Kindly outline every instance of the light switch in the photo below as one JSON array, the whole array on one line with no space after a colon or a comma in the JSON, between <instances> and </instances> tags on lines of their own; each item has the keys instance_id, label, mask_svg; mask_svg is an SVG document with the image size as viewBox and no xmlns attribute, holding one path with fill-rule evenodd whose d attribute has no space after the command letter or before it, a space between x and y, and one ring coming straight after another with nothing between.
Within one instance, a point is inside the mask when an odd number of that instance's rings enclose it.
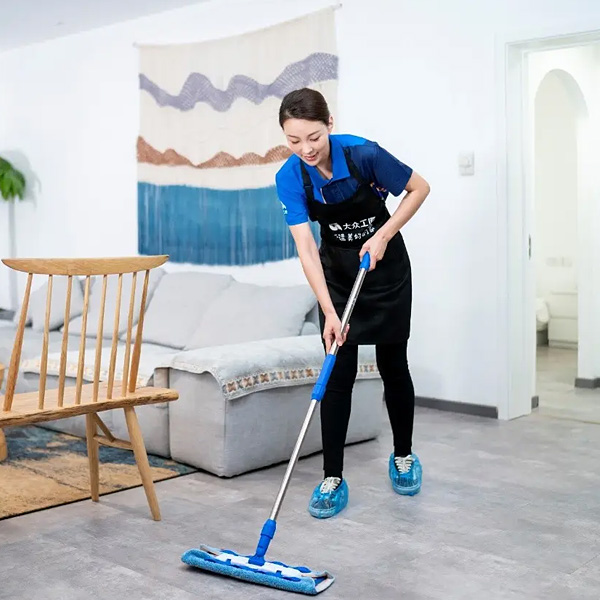
<instances>
[{"instance_id":1,"label":"light switch","mask_svg":"<svg viewBox=\"0 0 600 600\"><path fill-rule=\"evenodd\" d=\"M474 175L474 152L467 153L461 153L458 158L459 174L462 176L470 176Z\"/></svg>"}]
</instances>

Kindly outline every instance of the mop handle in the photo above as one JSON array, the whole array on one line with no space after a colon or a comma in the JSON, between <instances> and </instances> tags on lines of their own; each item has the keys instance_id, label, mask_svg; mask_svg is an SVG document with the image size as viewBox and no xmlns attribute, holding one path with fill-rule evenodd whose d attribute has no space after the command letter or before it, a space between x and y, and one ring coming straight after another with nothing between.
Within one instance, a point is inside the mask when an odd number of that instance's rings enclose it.
<instances>
[{"instance_id":1,"label":"mop handle","mask_svg":"<svg viewBox=\"0 0 600 600\"><path fill-rule=\"evenodd\" d=\"M334 366L338 349L337 341L334 341L326 357L319 377L313 389L312 399L284 477L280 490L274 504L269 521L275 521L278 514L290 481L292 472L297 462L299 454L314 413L316 406L323 398L328 380ZM370 254L366 252L360 264L360 268L343 314L341 331L344 332L348 324L359 293L370 265Z\"/></svg>"},{"instance_id":2,"label":"mop handle","mask_svg":"<svg viewBox=\"0 0 600 600\"><path fill-rule=\"evenodd\" d=\"M276 528L276 520L278 515L290 481L293 470L298 460L299 454L307 432L313 417L316 406L323 398L328 381L334 366L338 349L337 341L334 341L326 357L319 377L313 389L311 402L291 457L282 483L269 518L263 526L255 554L249 558L249 563L255 565L263 565L265 561L264 557L275 534ZM360 263L359 271L345 308L341 321L341 331L344 332L348 324L365 277L370 265L370 257L367 251Z\"/></svg>"}]
</instances>

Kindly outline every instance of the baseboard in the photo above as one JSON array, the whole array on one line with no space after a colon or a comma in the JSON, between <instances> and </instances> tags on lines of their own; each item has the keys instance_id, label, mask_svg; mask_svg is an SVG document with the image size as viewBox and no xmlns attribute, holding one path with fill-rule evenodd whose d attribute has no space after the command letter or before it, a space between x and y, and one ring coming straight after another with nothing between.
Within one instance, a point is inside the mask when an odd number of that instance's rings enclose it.
<instances>
[{"instance_id":1,"label":"baseboard","mask_svg":"<svg viewBox=\"0 0 600 600\"><path fill-rule=\"evenodd\" d=\"M593 379L585 378L581 378L577 377L575 381L575 387L580 388L589 389L593 389L600 388L600 378L591 378Z\"/></svg>"},{"instance_id":2,"label":"baseboard","mask_svg":"<svg viewBox=\"0 0 600 600\"><path fill-rule=\"evenodd\" d=\"M494 418L498 419L498 412L497 407L491 406L463 403L447 400L425 397L415 397L415 405L445 411L484 417Z\"/></svg>"}]
</instances>

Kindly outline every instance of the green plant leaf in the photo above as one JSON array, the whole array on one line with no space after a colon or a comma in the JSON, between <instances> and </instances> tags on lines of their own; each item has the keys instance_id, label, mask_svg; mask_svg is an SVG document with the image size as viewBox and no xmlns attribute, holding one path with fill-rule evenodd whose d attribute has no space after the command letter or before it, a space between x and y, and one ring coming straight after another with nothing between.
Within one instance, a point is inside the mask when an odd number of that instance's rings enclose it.
<instances>
[{"instance_id":1,"label":"green plant leaf","mask_svg":"<svg viewBox=\"0 0 600 600\"><path fill-rule=\"evenodd\" d=\"M0 158L0 175L1 177L4 173L13 168L11 164L7 161L4 159Z\"/></svg>"},{"instance_id":2,"label":"green plant leaf","mask_svg":"<svg viewBox=\"0 0 600 600\"><path fill-rule=\"evenodd\" d=\"M23 174L14 168L9 162L4 159L0 158L0 193L4 199L8 201L13 200L16 196L23 200L26 182Z\"/></svg>"}]
</instances>

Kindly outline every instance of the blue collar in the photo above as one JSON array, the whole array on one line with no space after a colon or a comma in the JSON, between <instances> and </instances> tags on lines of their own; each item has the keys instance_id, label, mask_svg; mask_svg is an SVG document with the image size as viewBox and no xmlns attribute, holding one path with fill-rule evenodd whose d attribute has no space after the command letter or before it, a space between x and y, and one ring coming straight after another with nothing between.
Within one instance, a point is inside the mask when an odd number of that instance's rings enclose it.
<instances>
[{"instance_id":1,"label":"blue collar","mask_svg":"<svg viewBox=\"0 0 600 600\"><path fill-rule=\"evenodd\" d=\"M322 177L318 170L313 166L304 164L310 176L313 183L317 188L321 188L331 181L343 179L350 177L350 174L346 160L343 147L341 143L336 135L329 135L330 146L330 150L332 161L332 179L328 180Z\"/></svg>"}]
</instances>

